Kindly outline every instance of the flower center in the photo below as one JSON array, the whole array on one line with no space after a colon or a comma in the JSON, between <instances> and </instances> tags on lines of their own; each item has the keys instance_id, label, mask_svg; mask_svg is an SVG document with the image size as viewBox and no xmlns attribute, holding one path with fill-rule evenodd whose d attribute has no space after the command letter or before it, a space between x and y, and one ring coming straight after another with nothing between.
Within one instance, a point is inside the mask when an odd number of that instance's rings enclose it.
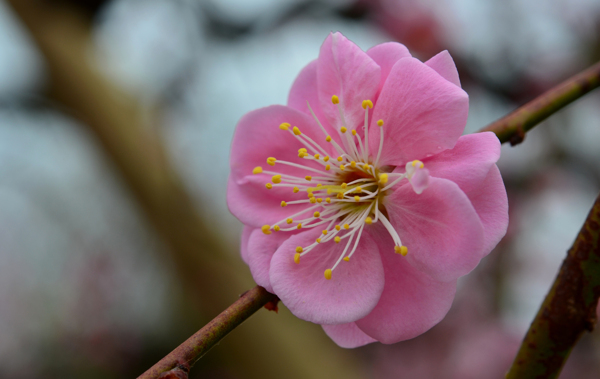
<instances>
[{"instance_id":1,"label":"flower center","mask_svg":"<svg viewBox=\"0 0 600 379\"><path fill-rule=\"evenodd\" d=\"M416 169L423 168L423 163L416 161L407 164L407 172L403 174L386 172L379 165L383 144L383 130L380 134L379 148L376 154L369 154L368 129L369 109L373 108L372 100L364 100L361 105L365 111L364 128L364 141L355 129L348 130L347 126L341 126L338 132L342 145L338 144L327 132L310 107L310 111L324 134L324 141L332 145L338 156L330 156L327 149L301 132L299 128L283 122L279 127L301 142L304 147L298 150L298 157L305 162L317 163L318 169L314 164L308 165L279 160L274 157L267 158L268 166L285 165L306 170L306 176L297 176L275 171L265 170L261 167L254 168L253 174L272 174L271 182L266 183L266 188L281 187L289 187L293 193L306 192L307 199L280 202L282 207L293 204L306 204L310 206L271 225L264 225L262 229L263 233L282 232L313 228L321 228L322 232L315 241L307 246L297 246L293 260L299 264L302 256L310 253L317 245L327 243L344 243L345 247L335 264L324 272L325 279L331 279L332 273L342 261L349 262L356 250L365 226L380 222L388 230L395 244L394 251L404 257L407 253L407 247L402 245L400 238L385 215L382 202L387 190L403 179L411 176ZM331 102L337 106L341 123L347 125L338 97L334 95ZM384 120L377 120L378 128L383 128Z\"/></svg>"}]
</instances>

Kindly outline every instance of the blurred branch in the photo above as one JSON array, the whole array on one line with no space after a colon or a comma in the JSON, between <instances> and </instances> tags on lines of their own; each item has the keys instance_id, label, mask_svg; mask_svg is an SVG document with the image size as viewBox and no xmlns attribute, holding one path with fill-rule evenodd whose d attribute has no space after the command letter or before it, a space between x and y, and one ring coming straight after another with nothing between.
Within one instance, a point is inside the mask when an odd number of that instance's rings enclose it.
<instances>
[{"instance_id":1,"label":"blurred branch","mask_svg":"<svg viewBox=\"0 0 600 379\"><path fill-rule=\"evenodd\" d=\"M170 163L167 151L158 135L143 124L139 104L122 93L96 71L90 63L90 22L81 12L65 3L42 0L7 0L8 4L12 7L31 35L44 57L49 78L49 97L70 109L88 128L133 195L150 225L165 242L178 271L178 278L184 284L193 303L185 309L189 316L199 309L206 315L214 315L229 306L234 295L251 286L249 271L239 258L228 253L228 246L196 210L198 202L192 200L179 176ZM282 374L289 378L325 378L334 377L357 378L360 374L354 362L333 346L318 327L307 323L294 323L296 319L279 317L276 324L263 317L256 317L249 321L253 326L239 328L236 334L226 341L228 350L222 354L231 369L240 370L246 378L279 378ZM202 323L209 320L195 316L195 322ZM281 338L284 333L290 338Z\"/></svg>"},{"instance_id":2,"label":"blurred branch","mask_svg":"<svg viewBox=\"0 0 600 379\"><path fill-rule=\"evenodd\" d=\"M241 296L238 300L169 354L158 362L137 379L155 379L159 377L161 373L165 372L178 365L183 364L189 368L199 359L230 332L252 315L268 303L279 301L276 296L268 292L263 287L257 286Z\"/></svg>"},{"instance_id":3,"label":"blurred branch","mask_svg":"<svg viewBox=\"0 0 600 379\"><path fill-rule=\"evenodd\" d=\"M516 145L522 142L525 137L525 133L550 116L564 107L583 96L594 89L600 86L600 62L582 72L568 79L562 83L539 96L508 115L480 130L480 132L489 131L494 132L498 137L502 143L506 142L510 142L512 146Z\"/></svg>"},{"instance_id":4,"label":"blurred branch","mask_svg":"<svg viewBox=\"0 0 600 379\"><path fill-rule=\"evenodd\" d=\"M523 341L506 379L527 378L557 378L574 345L586 330L591 333L597 320L596 310L600 291L600 195L599 195L575 241L562 265L558 275L530 327Z\"/></svg>"}]
</instances>

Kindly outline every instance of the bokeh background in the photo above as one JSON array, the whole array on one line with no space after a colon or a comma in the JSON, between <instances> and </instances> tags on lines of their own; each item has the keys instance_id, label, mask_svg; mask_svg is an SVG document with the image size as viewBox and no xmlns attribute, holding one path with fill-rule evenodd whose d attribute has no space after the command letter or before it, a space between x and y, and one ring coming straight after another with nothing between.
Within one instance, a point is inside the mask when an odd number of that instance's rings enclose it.
<instances>
[{"instance_id":1,"label":"bokeh background","mask_svg":"<svg viewBox=\"0 0 600 379\"><path fill-rule=\"evenodd\" d=\"M289 88L300 69L318 55L320 45L330 31L340 31L364 49L391 39L406 44L415 57L425 60L447 48L456 61L463 86L470 96L470 113L466 133L476 131L600 58L600 0L253 0L1 0L0 5L0 378L135 378L255 284L239 256L240 223L227 211L225 197L230 143L237 120L247 111L272 104L285 104ZM476 270L460 280L457 298L447 318L419 338L389 346L376 344L353 350L340 349L325 336L320 327L295 318L281 305L279 313L261 311L225 339L192 369L190 378L502 378L600 187L600 93L593 93L566 108L529 133L524 143L514 148L504 145L499 165L508 189L511 219L507 236ZM560 378L597 378L600 371L600 332L582 338Z\"/></svg>"}]
</instances>

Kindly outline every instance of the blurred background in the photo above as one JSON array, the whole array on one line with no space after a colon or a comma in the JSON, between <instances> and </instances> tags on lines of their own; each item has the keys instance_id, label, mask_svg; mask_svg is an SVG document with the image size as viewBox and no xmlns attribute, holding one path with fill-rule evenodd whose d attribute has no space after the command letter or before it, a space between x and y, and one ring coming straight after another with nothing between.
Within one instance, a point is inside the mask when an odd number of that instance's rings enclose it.
<instances>
[{"instance_id":1,"label":"blurred background","mask_svg":"<svg viewBox=\"0 0 600 379\"><path fill-rule=\"evenodd\" d=\"M0 378L132 378L142 373L255 284L239 256L240 223L227 211L225 197L230 143L236 123L243 114L258 107L286 103L288 90L300 69L318 55L320 45L330 31L340 31L364 49L391 39L405 44L422 61L447 48L456 61L463 86L470 96L470 113L466 133L473 132L600 59L600 0L425 0L6 0L0 0ZM295 318L281 305L279 313L260 311L204 357L191 371L190 378L503 378L521 340L600 189L600 92L594 92L557 114L527 135L525 142L513 148L505 144L499 165L508 189L511 217L508 235L474 272L460 280L457 298L447 318L423 336L392 346L376 344L353 350L340 349L324 335L320 327ZM600 369L600 333L596 331L580 340L560 378L596 378Z\"/></svg>"}]
</instances>

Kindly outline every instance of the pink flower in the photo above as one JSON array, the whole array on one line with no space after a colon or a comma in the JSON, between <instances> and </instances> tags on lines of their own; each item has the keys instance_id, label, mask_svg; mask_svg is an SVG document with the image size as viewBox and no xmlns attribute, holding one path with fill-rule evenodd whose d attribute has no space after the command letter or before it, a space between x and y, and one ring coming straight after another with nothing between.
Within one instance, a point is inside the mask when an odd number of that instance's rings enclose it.
<instances>
[{"instance_id":1,"label":"pink flower","mask_svg":"<svg viewBox=\"0 0 600 379\"><path fill-rule=\"evenodd\" d=\"M238 123L232 146L231 167L227 198L230 211L245 224L242 240L242 257L248 264L256 282L277 295L297 317L322 325L326 333L342 347L355 347L376 341L393 343L422 334L442 319L449 309L455 295L457 278L470 272L495 246L506 232L508 220L506 192L496 163L500 153L500 143L493 133L485 133L461 136L468 115L468 95L461 89L456 67L446 50L424 63L412 57L402 44L384 43L364 52L339 33L333 33L323 42L319 57L302 70L291 89L287 106L274 105L247 113Z\"/></svg>"}]
</instances>

